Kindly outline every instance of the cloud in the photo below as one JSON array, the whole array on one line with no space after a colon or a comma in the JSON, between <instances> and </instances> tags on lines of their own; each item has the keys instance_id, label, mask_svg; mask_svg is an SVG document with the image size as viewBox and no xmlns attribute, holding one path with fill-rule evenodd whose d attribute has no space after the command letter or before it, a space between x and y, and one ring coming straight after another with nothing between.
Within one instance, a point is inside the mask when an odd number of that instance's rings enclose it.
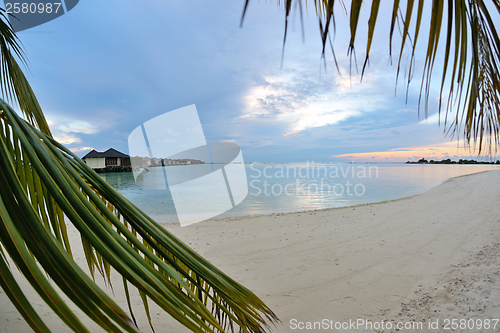
<instances>
[{"instance_id":1,"label":"cloud","mask_svg":"<svg viewBox=\"0 0 500 333\"><path fill-rule=\"evenodd\" d=\"M57 141L65 145L70 145L74 143L78 143L82 141L79 135L82 134L94 134L98 132L99 126L91 123L87 121L74 118L63 117L57 116L52 116L46 120L50 127L54 137Z\"/></svg>"},{"instance_id":2,"label":"cloud","mask_svg":"<svg viewBox=\"0 0 500 333\"><path fill-rule=\"evenodd\" d=\"M89 147L76 147L74 148L73 148L68 149L74 153L85 152L93 149L95 148Z\"/></svg>"},{"instance_id":3,"label":"cloud","mask_svg":"<svg viewBox=\"0 0 500 333\"><path fill-rule=\"evenodd\" d=\"M304 16L305 42L300 33L291 28L288 35L283 65L280 69L283 35L283 8L253 1L248 10L243 27L239 28L242 8L240 3L231 0L183 2L146 2L140 10L116 0L102 2L87 0L87 5L78 7L68 16L47 23L44 27L57 33L21 36L29 55L32 86L45 110L56 138L78 153L91 146L101 151L111 147L127 153L127 136L134 128L158 115L195 103L208 141L230 141L240 145L250 160L272 161L331 160L333 154L387 151L401 147L423 147L447 140L437 127L436 108L431 99L429 106L430 119L419 121L417 114L419 83L415 82L410 89L406 106L404 88L394 97L396 66L387 66L387 48L384 39L374 39L370 62L361 84L354 62L350 76L350 58L342 55L349 43L349 34L338 34L334 40L341 74L336 72L331 54L327 54L327 73L320 59L321 41L318 37L318 22L314 12ZM358 61L363 59L363 48L358 48ZM134 18L141 25L129 25ZM120 15L109 15L118 9ZM397 86L406 86L404 79Z\"/></svg>"},{"instance_id":4,"label":"cloud","mask_svg":"<svg viewBox=\"0 0 500 333\"><path fill-rule=\"evenodd\" d=\"M438 124L441 124L443 121L439 114L437 113L436 113L424 119L419 122L419 125L432 125L434 126Z\"/></svg>"},{"instance_id":5,"label":"cloud","mask_svg":"<svg viewBox=\"0 0 500 333\"><path fill-rule=\"evenodd\" d=\"M398 109L393 112L397 113L402 113L415 112L418 110L411 108L401 108L403 109Z\"/></svg>"},{"instance_id":6,"label":"cloud","mask_svg":"<svg viewBox=\"0 0 500 333\"><path fill-rule=\"evenodd\" d=\"M444 125L454 121L457 117L457 113L458 109L454 108L455 109L450 109L447 113L445 109L440 112L436 112L424 119L419 122L420 125Z\"/></svg>"},{"instance_id":7,"label":"cloud","mask_svg":"<svg viewBox=\"0 0 500 333\"><path fill-rule=\"evenodd\" d=\"M72 134L63 133L57 132L54 131L53 133L54 139L60 143L65 145L69 145L74 143L78 143L82 140L78 137Z\"/></svg>"},{"instance_id":8,"label":"cloud","mask_svg":"<svg viewBox=\"0 0 500 333\"><path fill-rule=\"evenodd\" d=\"M291 131L285 134L286 135L294 134L310 128L321 127L338 123L351 117L357 116L362 113L358 111L348 110L339 110L329 111L328 109L332 107L327 104L319 104L317 105L312 105L306 108L296 110L295 115L297 118Z\"/></svg>"},{"instance_id":9,"label":"cloud","mask_svg":"<svg viewBox=\"0 0 500 333\"><path fill-rule=\"evenodd\" d=\"M332 155L333 158L341 160L367 161L369 159L378 161L387 160L398 162L410 160L411 161L415 161L421 158L426 158L431 157L438 160L450 158L450 154L455 160L462 159L477 159L477 156L471 156L470 151L463 147L457 146L457 142L447 142L445 143L435 143L434 145L424 146L419 146L395 148L384 151L379 151L348 154ZM485 160L498 158L495 156L482 156Z\"/></svg>"},{"instance_id":10,"label":"cloud","mask_svg":"<svg viewBox=\"0 0 500 333\"><path fill-rule=\"evenodd\" d=\"M392 97L386 93L382 94L380 90L379 81L383 81L380 76L371 74L366 76L363 83L359 83L356 79L352 80L343 68L338 76L319 77L314 71L292 66L289 70L273 75L263 75L248 91L245 97L245 109L239 119L247 121L256 125L268 123L280 123L285 128L281 135L287 136L310 129L334 125L346 120L361 116L366 113L381 109L385 106Z\"/></svg>"}]
</instances>

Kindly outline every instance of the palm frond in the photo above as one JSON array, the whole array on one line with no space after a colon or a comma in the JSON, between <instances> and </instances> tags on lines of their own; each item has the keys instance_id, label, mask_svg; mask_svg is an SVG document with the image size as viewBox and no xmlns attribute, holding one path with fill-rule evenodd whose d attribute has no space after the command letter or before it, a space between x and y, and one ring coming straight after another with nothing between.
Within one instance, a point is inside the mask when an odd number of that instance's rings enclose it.
<instances>
[{"instance_id":1,"label":"palm frond","mask_svg":"<svg viewBox=\"0 0 500 333\"><path fill-rule=\"evenodd\" d=\"M75 155L53 139L43 113L31 88L15 57L19 57L25 65L24 54L18 40L6 19L4 11L0 8L0 91L11 101L16 100L26 119L22 119L4 100L0 100L0 195L0 285L35 332L50 332L31 305L13 277L8 264L9 257L49 307L75 332L89 332L56 291L49 279L53 281L66 296L88 316L105 330L111 332L136 332L137 328L130 303L129 285L137 287L152 326L148 303L152 300L179 322L194 332L214 332L238 329L243 332L264 332L268 324L278 320L273 312L253 293L226 275L163 228L115 190ZM95 269L111 284L111 267L122 277L131 318L108 295L95 284ZM74 262L66 228L66 218L80 231L84 251L91 274L90 277Z\"/></svg>"},{"instance_id":2,"label":"palm frond","mask_svg":"<svg viewBox=\"0 0 500 333\"><path fill-rule=\"evenodd\" d=\"M139 289L147 308L147 299L152 300L182 324L195 332L223 331L233 324L245 332L264 332L266 321L276 321L275 315L257 296L230 278L164 229L117 192L75 155L49 136L39 131L18 116L4 101L0 101L1 119L0 180L3 185L0 190L0 240L6 251L47 304L75 331L82 332L87 330L57 294L44 275L44 271L81 310L106 330L135 332L136 328L131 318L76 265L70 255L62 227L65 219L54 214L59 208L81 233L90 268L98 267L101 274L109 279L110 266L123 276L125 285L129 283ZM19 290L14 284L10 289L16 305L35 330L46 331ZM8 273L3 284L9 285Z\"/></svg>"},{"instance_id":3,"label":"palm frond","mask_svg":"<svg viewBox=\"0 0 500 333\"><path fill-rule=\"evenodd\" d=\"M51 135L49 127L36 97L24 74L15 58L17 56L25 66L26 65L25 56L20 43L7 19L4 8L0 8L0 71L2 75L0 82L0 90L3 96L11 102L15 100L28 121L34 125L47 135Z\"/></svg>"},{"instance_id":4,"label":"palm frond","mask_svg":"<svg viewBox=\"0 0 500 333\"><path fill-rule=\"evenodd\" d=\"M500 41L496 27L500 12L500 2L496 0L488 2L481 0L431 0L430 13L424 13L424 0L394 0L390 17L389 46L389 53L391 57L395 29L398 19L402 22L401 45L398 58L396 82L401 69L402 56L406 45L410 44L411 54L407 77L407 98L410 82L415 75L416 54L418 50L425 51L425 59L422 73L418 106L419 112L423 108L427 117L432 84L436 60L443 61L440 83L440 95L438 111L445 113L445 132L460 137L460 130L467 144L478 149L478 155L485 151L490 155L499 148L500 140L500 112L499 108L500 90L500 75L499 71L500 59ZM335 19L334 0L313 0L320 25L320 35L323 43L322 58L331 33L330 24L334 25ZM354 56L356 36L359 24L361 6L366 4L359 0L352 0L349 13L350 37L348 52L352 60L356 60ZM368 26L368 35L365 58L361 78L365 72L369 59L380 4L380 0L372 0ZM423 18L428 18L429 31L426 48L420 45L420 39ZM294 0L283 0L287 19ZM438 55L440 44L444 38L444 58ZM246 15L250 0L246 0L242 19ZM457 114L452 120L447 119L449 114ZM333 46L332 51L335 63L338 67ZM491 14L489 8L495 9ZM409 27L414 26L413 33ZM285 38L287 28L285 23ZM447 91L447 96L442 95Z\"/></svg>"}]
</instances>

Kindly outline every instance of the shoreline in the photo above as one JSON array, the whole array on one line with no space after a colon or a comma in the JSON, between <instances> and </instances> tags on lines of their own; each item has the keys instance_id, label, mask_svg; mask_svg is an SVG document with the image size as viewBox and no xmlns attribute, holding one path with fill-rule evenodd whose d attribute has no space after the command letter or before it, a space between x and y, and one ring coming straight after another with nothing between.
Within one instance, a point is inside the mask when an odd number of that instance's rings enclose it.
<instances>
[{"instance_id":1,"label":"shoreline","mask_svg":"<svg viewBox=\"0 0 500 333\"><path fill-rule=\"evenodd\" d=\"M289 321L314 322L328 319L340 322L362 318L374 321L387 320L417 320L430 316L434 319L455 318L485 318L500 313L500 277L494 272L500 272L499 249L494 245L500 242L500 169L451 178L421 194L377 203L299 212L223 218L181 227L177 224L162 224L172 233L237 281L254 292L278 315L282 323L271 332L293 332ZM31 332L29 328L0 289L0 332ZM24 279L19 277L20 284L43 319L54 332L70 332L36 295ZM189 332L150 302L153 324L157 332ZM464 316L454 302L462 296L476 299L486 306L487 312L470 311ZM138 293L131 292L133 307L140 329L145 332L150 330ZM74 227L68 226L76 262L86 269L86 263L79 243L79 235ZM115 273L112 277L115 299L122 308L127 309L120 276ZM475 278L474 286L453 285L464 276ZM82 321L88 324L91 332L103 332L82 314ZM111 291L99 277L95 281L113 296ZM468 288L471 295L461 292L462 288ZM13 273L17 278L20 273L13 269ZM307 332L325 331L312 329Z\"/></svg>"},{"instance_id":2,"label":"shoreline","mask_svg":"<svg viewBox=\"0 0 500 333\"><path fill-rule=\"evenodd\" d=\"M474 175L483 173L490 172L500 171L500 170L485 170L463 175L454 176L446 179L442 181L438 184L428 189L423 192L404 197L399 198L373 202L367 203L363 203L345 206L338 207L324 208L305 210L273 213L263 213L240 215L217 217L211 218L198 223L210 221L214 221L215 222L224 220L225 221L234 221L243 219L252 218L267 217L272 216L297 214L315 212L325 212L338 210L347 208L360 207L370 205L375 205L396 202L401 200L410 199L417 196L424 194L429 191L446 183L455 179L463 177L468 177ZM178 222L174 222L156 221L159 223L165 225L176 225L180 226ZM161 215L160 215L156 216L161 218ZM192 224L196 225L197 223Z\"/></svg>"},{"instance_id":3,"label":"shoreline","mask_svg":"<svg viewBox=\"0 0 500 333\"><path fill-rule=\"evenodd\" d=\"M500 170L452 177L422 193L403 198L368 204L289 213L262 214L257 216L233 217L207 221L182 228L168 226L174 234L204 256L212 261L222 269L255 292L274 309L281 309L277 313L283 323L275 332L291 332L289 320L315 321L327 318L341 321L360 318L380 321L395 312L393 318L412 320L416 318L397 316L403 303L410 303L415 297L415 292L426 286L430 289L438 287L437 279L452 265L460 265L468 255L474 254L500 237L500 209L493 198L499 198ZM341 234L329 238L328 232L333 230L321 222L324 218L336 226L334 231ZM284 229L290 230L295 227L299 230L299 235L294 241ZM320 289L332 283L340 285L331 287L329 298ZM493 285L481 284L480 289L498 288L500 279ZM494 213L478 209L469 209L476 204L486 207ZM477 218L467 218L467 214L478 211ZM466 201L462 202L446 197L455 195ZM290 273L290 279L280 280L275 275L284 276ZM489 302L500 304L500 295ZM302 287L316 282L319 287ZM455 316L452 310L442 316ZM430 217L418 219L419 213ZM275 292L276 285L282 293ZM483 196L491 200L485 203ZM245 281L257 281L248 285ZM315 333L323 330L307 330ZM473 196L467 205L468 196ZM500 270L500 261L495 269ZM271 257L264 260L261 255ZM311 269L319 273L308 273Z\"/></svg>"}]
</instances>

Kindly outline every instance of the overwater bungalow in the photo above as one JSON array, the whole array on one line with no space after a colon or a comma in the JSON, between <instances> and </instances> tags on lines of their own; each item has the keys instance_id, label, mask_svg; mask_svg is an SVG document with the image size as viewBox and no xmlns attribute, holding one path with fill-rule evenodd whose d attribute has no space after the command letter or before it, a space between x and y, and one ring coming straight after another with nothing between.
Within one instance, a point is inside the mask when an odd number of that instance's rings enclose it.
<instances>
[{"instance_id":1,"label":"overwater bungalow","mask_svg":"<svg viewBox=\"0 0 500 333\"><path fill-rule=\"evenodd\" d=\"M112 148L110 148L104 152L100 152L93 150L86 154L82 159L85 163L91 167L94 171L98 172L128 172L132 171L130 159L129 155L120 152Z\"/></svg>"}]
</instances>

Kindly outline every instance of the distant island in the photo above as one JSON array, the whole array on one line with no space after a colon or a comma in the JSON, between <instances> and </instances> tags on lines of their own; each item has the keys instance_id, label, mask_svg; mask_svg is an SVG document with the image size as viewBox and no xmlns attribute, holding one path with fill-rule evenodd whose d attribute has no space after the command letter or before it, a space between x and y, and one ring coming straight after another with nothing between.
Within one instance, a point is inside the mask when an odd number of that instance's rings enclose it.
<instances>
[{"instance_id":1,"label":"distant island","mask_svg":"<svg viewBox=\"0 0 500 333\"><path fill-rule=\"evenodd\" d=\"M489 162L472 160L467 160L461 159L458 161L454 161L450 159L450 158L439 161L431 160L429 161L424 158L422 158L416 162L412 161L407 161L406 164L496 164L500 165L500 159L495 162Z\"/></svg>"}]
</instances>

